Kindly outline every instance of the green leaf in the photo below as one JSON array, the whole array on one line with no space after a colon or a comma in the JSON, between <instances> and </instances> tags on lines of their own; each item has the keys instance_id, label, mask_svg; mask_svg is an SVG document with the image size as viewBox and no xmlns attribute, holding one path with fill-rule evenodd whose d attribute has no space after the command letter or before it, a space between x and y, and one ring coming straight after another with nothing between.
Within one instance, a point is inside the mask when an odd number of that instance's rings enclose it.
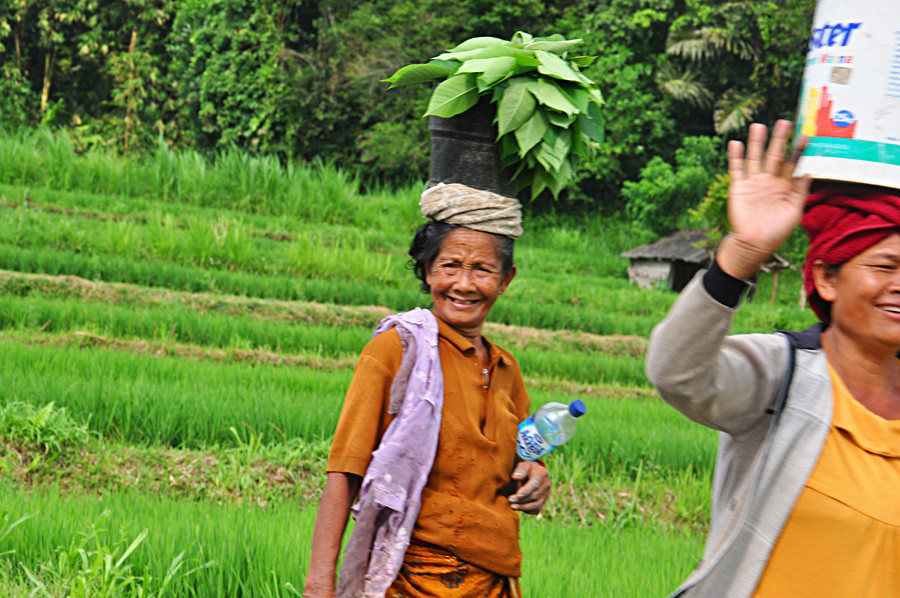
<instances>
[{"instance_id":1,"label":"green leaf","mask_svg":"<svg viewBox=\"0 0 900 598\"><path fill-rule=\"evenodd\" d=\"M454 70L458 68L460 64L460 62L456 60L440 60L435 58L431 60L426 64L437 66L443 66L452 68Z\"/></svg>"},{"instance_id":2,"label":"green leaf","mask_svg":"<svg viewBox=\"0 0 900 598\"><path fill-rule=\"evenodd\" d=\"M578 56L576 57L568 58L569 61L575 63L578 67L582 67L582 68L590 66L597 58L597 56Z\"/></svg>"},{"instance_id":3,"label":"green leaf","mask_svg":"<svg viewBox=\"0 0 900 598\"><path fill-rule=\"evenodd\" d=\"M579 109L562 91L555 82L549 81L545 79L538 78L536 79L529 79L527 83L529 91L533 94L539 103L548 107L565 113L571 115L579 113Z\"/></svg>"},{"instance_id":4,"label":"green leaf","mask_svg":"<svg viewBox=\"0 0 900 598\"><path fill-rule=\"evenodd\" d=\"M578 109L582 113L588 113L591 97L589 91L582 86L569 85L561 88L566 95Z\"/></svg>"},{"instance_id":5,"label":"green leaf","mask_svg":"<svg viewBox=\"0 0 900 598\"><path fill-rule=\"evenodd\" d=\"M510 56L502 56L493 58L477 59L466 61L460 68L458 72L463 72L482 73L479 77L478 87L481 92L514 75L517 71L517 62L515 58Z\"/></svg>"},{"instance_id":6,"label":"green leaf","mask_svg":"<svg viewBox=\"0 0 900 598\"><path fill-rule=\"evenodd\" d=\"M516 59L510 56L498 57L467 60L459 68L458 73L484 73L489 72L493 75L500 73L508 73L513 72L516 66Z\"/></svg>"},{"instance_id":7,"label":"green leaf","mask_svg":"<svg viewBox=\"0 0 900 598\"><path fill-rule=\"evenodd\" d=\"M599 107L595 104L590 104L588 114L579 115L578 120L582 131L585 136L597 143L602 143L604 136L604 126L602 116Z\"/></svg>"},{"instance_id":8,"label":"green leaf","mask_svg":"<svg viewBox=\"0 0 900 598\"><path fill-rule=\"evenodd\" d=\"M548 185L555 198L558 198L559 193L567 186L573 174L573 170L569 161L570 160L564 160L558 172Z\"/></svg>"},{"instance_id":9,"label":"green leaf","mask_svg":"<svg viewBox=\"0 0 900 598\"><path fill-rule=\"evenodd\" d=\"M535 110L529 119L523 124L515 129L514 133L519 145L519 155L524 157L526 153L540 142L547 131L549 127L546 117L542 112Z\"/></svg>"},{"instance_id":10,"label":"green leaf","mask_svg":"<svg viewBox=\"0 0 900 598\"><path fill-rule=\"evenodd\" d=\"M522 51L518 51L515 56L517 63L520 68L520 73L529 71L535 69L540 66L540 63L533 52Z\"/></svg>"},{"instance_id":11,"label":"green leaf","mask_svg":"<svg viewBox=\"0 0 900 598\"><path fill-rule=\"evenodd\" d=\"M502 96L497 110L498 124L498 137L512 131L516 130L532 117L538 102L529 90L528 81L518 78L514 78L509 83Z\"/></svg>"},{"instance_id":12,"label":"green leaf","mask_svg":"<svg viewBox=\"0 0 900 598\"><path fill-rule=\"evenodd\" d=\"M579 82L583 82L584 77L573 69L566 61L555 54L546 51L536 50L535 55L539 61L538 72L547 76L568 81Z\"/></svg>"},{"instance_id":13,"label":"green leaf","mask_svg":"<svg viewBox=\"0 0 900 598\"><path fill-rule=\"evenodd\" d=\"M517 31L513 36L511 41L515 44L522 44L523 46L530 43L534 40L533 36L525 32Z\"/></svg>"},{"instance_id":14,"label":"green leaf","mask_svg":"<svg viewBox=\"0 0 900 598\"><path fill-rule=\"evenodd\" d=\"M114 568L118 570L122 565L130 554L138 547L148 535L149 531L147 528L140 533L126 550L115 564Z\"/></svg>"},{"instance_id":15,"label":"green leaf","mask_svg":"<svg viewBox=\"0 0 900 598\"><path fill-rule=\"evenodd\" d=\"M559 55L563 54L576 45L581 43L582 39L572 39L574 40L546 41L535 41L524 46L526 50L544 51Z\"/></svg>"},{"instance_id":16,"label":"green leaf","mask_svg":"<svg viewBox=\"0 0 900 598\"><path fill-rule=\"evenodd\" d=\"M513 135L504 135L499 140L499 154L502 163L507 158L512 157L514 161L518 162L518 146ZM503 164L504 168L510 164Z\"/></svg>"},{"instance_id":17,"label":"green leaf","mask_svg":"<svg viewBox=\"0 0 900 598\"><path fill-rule=\"evenodd\" d=\"M443 117L450 117L468 110L477 103L479 96L475 82L475 76L469 73L462 75L456 75L439 84L433 91L425 116L432 115Z\"/></svg>"},{"instance_id":18,"label":"green leaf","mask_svg":"<svg viewBox=\"0 0 900 598\"><path fill-rule=\"evenodd\" d=\"M447 78L455 70L451 67L431 64L411 64L400 69L389 78L381 81L391 83L389 88L426 82L429 82Z\"/></svg>"},{"instance_id":19,"label":"green leaf","mask_svg":"<svg viewBox=\"0 0 900 598\"><path fill-rule=\"evenodd\" d=\"M527 185L526 178L529 183L531 174L528 163L525 161L518 161L517 166L510 178L517 191Z\"/></svg>"},{"instance_id":20,"label":"green leaf","mask_svg":"<svg viewBox=\"0 0 900 598\"><path fill-rule=\"evenodd\" d=\"M534 153L535 157L541 165L545 167L548 172L553 171L553 172L558 171L565 158L564 155L558 154L550 144L544 139L536 149Z\"/></svg>"},{"instance_id":21,"label":"green leaf","mask_svg":"<svg viewBox=\"0 0 900 598\"><path fill-rule=\"evenodd\" d=\"M462 52L445 52L432 60L456 60L463 62L479 59L490 58L502 56L515 56L523 51L510 45L505 46L493 46L475 49Z\"/></svg>"},{"instance_id":22,"label":"green leaf","mask_svg":"<svg viewBox=\"0 0 900 598\"><path fill-rule=\"evenodd\" d=\"M471 50L480 49L500 45L510 45L509 41L500 38L484 36L486 37L475 37L465 41L448 51L449 52L463 52Z\"/></svg>"},{"instance_id":23,"label":"green leaf","mask_svg":"<svg viewBox=\"0 0 900 598\"><path fill-rule=\"evenodd\" d=\"M547 116L550 123L558 127L565 129L569 127L576 120L576 115L570 115L555 111L548 111Z\"/></svg>"},{"instance_id":24,"label":"green leaf","mask_svg":"<svg viewBox=\"0 0 900 598\"><path fill-rule=\"evenodd\" d=\"M572 132L567 129L562 129L551 126L544 138L544 144L546 144L550 153L556 158L553 163L555 164L555 170L559 170L560 166L570 152L572 145Z\"/></svg>"},{"instance_id":25,"label":"green leaf","mask_svg":"<svg viewBox=\"0 0 900 598\"><path fill-rule=\"evenodd\" d=\"M591 140L598 142L602 136L602 132L600 127L598 127L596 122L590 119L585 115L579 115L577 120L578 130L581 134Z\"/></svg>"},{"instance_id":26,"label":"green leaf","mask_svg":"<svg viewBox=\"0 0 900 598\"><path fill-rule=\"evenodd\" d=\"M542 169L536 169L533 175L533 179L531 183L531 191L532 189L531 199L535 200L537 197L547 186L548 181L552 182L552 179L546 171Z\"/></svg>"},{"instance_id":27,"label":"green leaf","mask_svg":"<svg viewBox=\"0 0 900 598\"><path fill-rule=\"evenodd\" d=\"M571 128L573 134L571 154L586 158L590 157L590 150L595 144L586 137L582 129L579 119L576 119Z\"/></svg>"}]
</instances>

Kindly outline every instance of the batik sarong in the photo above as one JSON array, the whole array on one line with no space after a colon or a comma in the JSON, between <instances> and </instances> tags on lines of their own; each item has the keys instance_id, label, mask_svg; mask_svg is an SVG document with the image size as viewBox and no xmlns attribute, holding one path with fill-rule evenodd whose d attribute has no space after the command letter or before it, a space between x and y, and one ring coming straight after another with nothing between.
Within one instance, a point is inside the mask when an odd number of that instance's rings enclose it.
<instances>
[{"instance_id":1,"label":"batik sarong","mask_svg":"<svg viewBox=\"0 0 900 598\"><path fill-rule=\"evenodd\" d=\"M518 579L501 576L462 560L451 553L434 545L425 545L413 542L408 548L398 577L387 591L386 598L522 598Z\"/></svg>"}]
</instances>

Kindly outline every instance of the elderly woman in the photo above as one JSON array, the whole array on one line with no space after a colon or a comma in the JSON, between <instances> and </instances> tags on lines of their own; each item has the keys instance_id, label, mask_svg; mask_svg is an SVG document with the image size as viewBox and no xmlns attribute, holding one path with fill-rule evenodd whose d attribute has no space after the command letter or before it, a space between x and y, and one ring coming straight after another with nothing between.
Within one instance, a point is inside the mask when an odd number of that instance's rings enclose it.
<instances>
[{"instance_id":1,"label":"elderly woman","mask_svg":"<svg viewBox=\"0 0 900 598\"><path fill-rule=\"evenodd\" d=\"M433 302L432 311L418 309L383 320L361 355L341 413L327 465L328 475L316 522L304 597L335 596L335 567L353 499L359 491L355 527L345 550L337 596L438 597L518 597L522 557L518 542L518 512L539 513L551 487L545 467L539 462L517 462L515 454L517 423L528 416L530 402L516 361L509 353L482 336L482 327L493 305L514 279L513 244L521 232L521 211L516 200L458 185L439 185L424 192L420 205L429 221L417 230L409 252L415 273Z\"/></svg>"},{"instance_id":2,"label":"elderly woman","mask_svg":"<svg viewBox=\"0 0 900 598\"><path fill-rule=\"evenodd\" d=\"M674 594L686 596L797 596L875 598L900 596L900 317L900 195L898 191L864 186L821 187L808 195L810 180L793 178L794 160L782 161L791 124L780 120L765 151L765 127L756 124L749 131L746 160L740 142L729 144L729 216L732 232L718 248L713 266L685 289L664 321L652 333L646 363L647 374L664 399L694 421L720 431L720 442L713 481L712 520L704 555L698 567ZM809 301L822 323L802 333L726 335L745 284L790 234L801 218L810 243L803 274Z\"/></svg>"}]
</instances>

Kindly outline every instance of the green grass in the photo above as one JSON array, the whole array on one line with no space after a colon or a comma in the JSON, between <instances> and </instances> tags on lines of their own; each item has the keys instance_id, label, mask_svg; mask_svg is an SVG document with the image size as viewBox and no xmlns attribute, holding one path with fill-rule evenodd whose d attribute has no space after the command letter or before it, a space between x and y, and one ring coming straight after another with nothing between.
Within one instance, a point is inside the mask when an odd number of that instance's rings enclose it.
<instances>
[{"instance_id":1,"label":"green grass","mask_svg":"<svg viewBox=\"0 0 900 598\"><path fill-rule=\"evenodd\" d=\"M184 573L172 584L173 596L296 596L288 586L301 587L302 570L309 557L309 547L314 511L289 503L266 510L208 504L127 494L104 495L103 499L63 498L49 491L26 495L14 489L0 487L4 509L14 516L33 514L0 543L0 551L13 550L14 559L49 582L60 568L59 557L83 550L89 555L122 555L125 548L146 529L147 536L125 562L131 566L129 574L138 577L153 590L162 581L174 558L184 551ZM592 528L571 527L526 518L521 532L524 561L523 591L526 595L565 598L580 595L619 597L662 595L672 590L698 560L702 546L696 535L682 533L655 526L636 526L610 532ZM84 569L76 566L70 577L87 577ZM13 571L13 576L25 576L21 568Z\"/></svg>"},{"instance_id":2,"label":"green grass","mask_svg":"<svg viewBox=\"0 0 900 598\"><path fill-rule=\"evenodd\" d=\"M62 595L78 585L91 597L118 583L129 596L291 596L302 587L321 471L311 475L305 466L321 468L357 356L381 313L430 304L405 263L411 233L422 220L416 204L421 185L362 193L356 179L332 165L283 163L224 150L214 161L163 146L128 160L103 152L79 153L64 133L25 131L0 134L0 270L0 307L0 522L0 596ZM522 526L526 596L662 596L676 587L698 559L708 522L709 489L717 437L656 399L642 372L646 337L678 297L673 292L632 288L621 252L650 239L614 217L586 213L578 217L526 215L526 233L516 244L517 278L491 312L492 338L510 349L520 362L535 408L548 401L585 400L589 408L574 439L547 457L555 489L541 519L526 518ZM814 318L798 308L799 274L783 272L775 302L769 305L773 277L762 275L756 300L739 311L733 329L744 332L806 327ZM184 459L199 463L191 483L182 483ZM302 480L289 491L280 486L288 471ZM77 442L63 439L65 430L81 433ZM312 452L298 465L298 446ZM105 577L95 564L114 563Z\"/></svg>"},{"instance_id":3,"label":"green grass","mask_svg":"<svg viewBox=\"0 0 900 598\"><path fill-rule=\"evenodd\" d=\"M200 447L214 444L231 445L235 441L228 428L248 429L260 433L276 428L288 438L324 438L332 435L351 374L349 370L330 372L280 366L235 364L153 357L102 349L32 346L15 343L1 343L5 366L0 369L0 405L15 401L29 401L38 406L51 402L68 410L76 420L88 422L91 429L104 437L145 445Z\"/></svg>"},{"instance_id":4,"label":"green grass","mask_svg":"<svg viewBox=\"0 0 900 598\"><path fill-rule=\"evenodd\" d=\"M272 423L291 437L309 435L328 435L336 423L336 415L351 375L350 370L320 371L272 365L253 365L142 356L109 349L26 345L19 342L7 341L1 345L5 356L5 366L0 372L0 404L32 397L40 404L54 400L82 420L93 414L91 425L99 433L140 442L152 442L176 446L227 441L227 427L244 421L258 431ZM628 369L639 371L641 359L621 356L622 363L629 363ZM579 358L588 364L601 357L586 355ZM543 392L532 392L538 403ZM621 376L626 384L629 376ZM638 373L628 375L638 379Z\"/></svg>"},{"instance_id":5,"label":"green grass","mask_svg":"<svg viewBox=\"0 0 900 598\"><path fill-rule=\"evenodd\" d=\"M583 459L591 475L598 479L618 471L633 471L642 461L646 466L674 471L692 470L710 472L715 455L717 442L716 432L690 423L680 414L659 399L625 399L581 397L589 411L579 422L577 435L560 450L560 455L550 453L548 464L558 460ZM531 391L534 410L547 401L570 402L580 396L564 393Z\"/></svg>"},{"instance_id":6,"label":"green grass","mask_svg":"<svg viewBox=\"0 0 900 598\"><path fill-rule=\"evenodd\" d=\"M251 273L111 256L84 254L68 250L54 250L40 247L22 248L7 244L0 244L0 269L52 275L73 275L91 280L128 283L189 292L212 292L251 297L299 301L313 301L342 305L380 305L399 311L429 305L430 299L421 293L410 272L407 284L397 287L350 280L328 280L280 275L260 275ZM665 309L674 299L674 295L653 291L633 289L625 292L620 299L611 294L608 308L600 305L594 310L571 303L549 302L540 291L539 285L531 285L526 276L520 275L492 311L490 320L495 322L556 330L561 329L590 332L597 334L631 334L646 335L664 314ZM614 311L617 304L628 308L621 313ZM655 305L650 310L638 306L648 303Z\"/></svg>"},{"instance_id":7,"label":"green grass","mask_svg":"<svg viewBox=\"0 0 900 598\"><path fill-rule=\"evenodd\" d=\"M203 313L177 305L158 308L142 308L69 299L47 299L35 296L23 297L1 296L0 301L0 329L23 330L27 329L54 332L79 330L122 338L140 338L164 342L169 341L186 342L202 346L268 350L287 353L300 353L331 357L351 357L357 354L371 336L371 331L357 326L338 327L323 325L293 325L248 317Z\"/></svg>"},{"instance_id":8,"label":"green grass","mask_svg":"<svg viewBox=\"0 0 900 598\"><path fill-rule=\"evenodd\" d=\"M269 350L274 352L332 358L353 358L371 337L371 329L356 326L294 325L226 314L204 313L177 304L158 308L143 308L71 299L45 299L36 294L25 297L0 296L0 330L55 332L81 331L124 339L147 339L159 342L181 342L207 347ZM521 366L531 376L587 383L618 383L628 385L644 385L643 361L641 357L610 355L590 350L561 354L545 350L522 349L516 352Z\"/></svg>"},{"instance_id":9,"label":"green grass","mask_svg":"<svg viewBox=\"0 0 900 598\"><path fill-rule=\"evenodd\" d=\"M314 512L295 502L275 505L265 510L250 506L219 506L212 503L170 499L124 492L105 494L102 499L60 496L59 492L26 492L0 484L0 494L3 510L13 516L32 515L0 542L0 554L9 551L18 565L13 574L20 579L26 577L24 567L50 583L61 572L71 584L91 577L91 570L80 561L86 555L88 563L107 556L114 562L121 558L128 546L147 529L147 536L125 562L130 566L129 574L140 578L152 591L157 590L175 558L183 551L184 569L170 587L172 596L297 596L296 588L302 589L302 570L308 561Z\"/></svg>"},{"instance_id":10,"label":"green grass","mask_svg":"<svg viewBox=\"0 0 900 598\"><path fill-rule=\"evenodd\" d=\"M551 598L568 598L579 596L618 598L627 597L665 596L676 588L698 562L702 552L702 543L697 535L651 526L638 526L611 532L594 528L561 526L528 519L522 524L521 539L524 557L522 587L524 595Z\"/></svg>"}]
</instances>

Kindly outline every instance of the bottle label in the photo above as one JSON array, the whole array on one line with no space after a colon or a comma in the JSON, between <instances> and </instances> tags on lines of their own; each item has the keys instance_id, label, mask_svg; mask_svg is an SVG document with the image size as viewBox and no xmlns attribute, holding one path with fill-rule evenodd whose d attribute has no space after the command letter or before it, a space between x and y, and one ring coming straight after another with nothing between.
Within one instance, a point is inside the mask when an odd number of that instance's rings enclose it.
<instances>
[{"instance_id":1,"label":"bottle label","mask_svg":"<svg viewBox=\"0 0 900 598\"><path fill-rule=\"evenodd\" d=\"M522 460L533 461L539 459L551 451L555 447L544 439L538 430L533 418L535 417L531 416L518 424L517 447L517 454Z\"/></svg>"}]
</instances>

